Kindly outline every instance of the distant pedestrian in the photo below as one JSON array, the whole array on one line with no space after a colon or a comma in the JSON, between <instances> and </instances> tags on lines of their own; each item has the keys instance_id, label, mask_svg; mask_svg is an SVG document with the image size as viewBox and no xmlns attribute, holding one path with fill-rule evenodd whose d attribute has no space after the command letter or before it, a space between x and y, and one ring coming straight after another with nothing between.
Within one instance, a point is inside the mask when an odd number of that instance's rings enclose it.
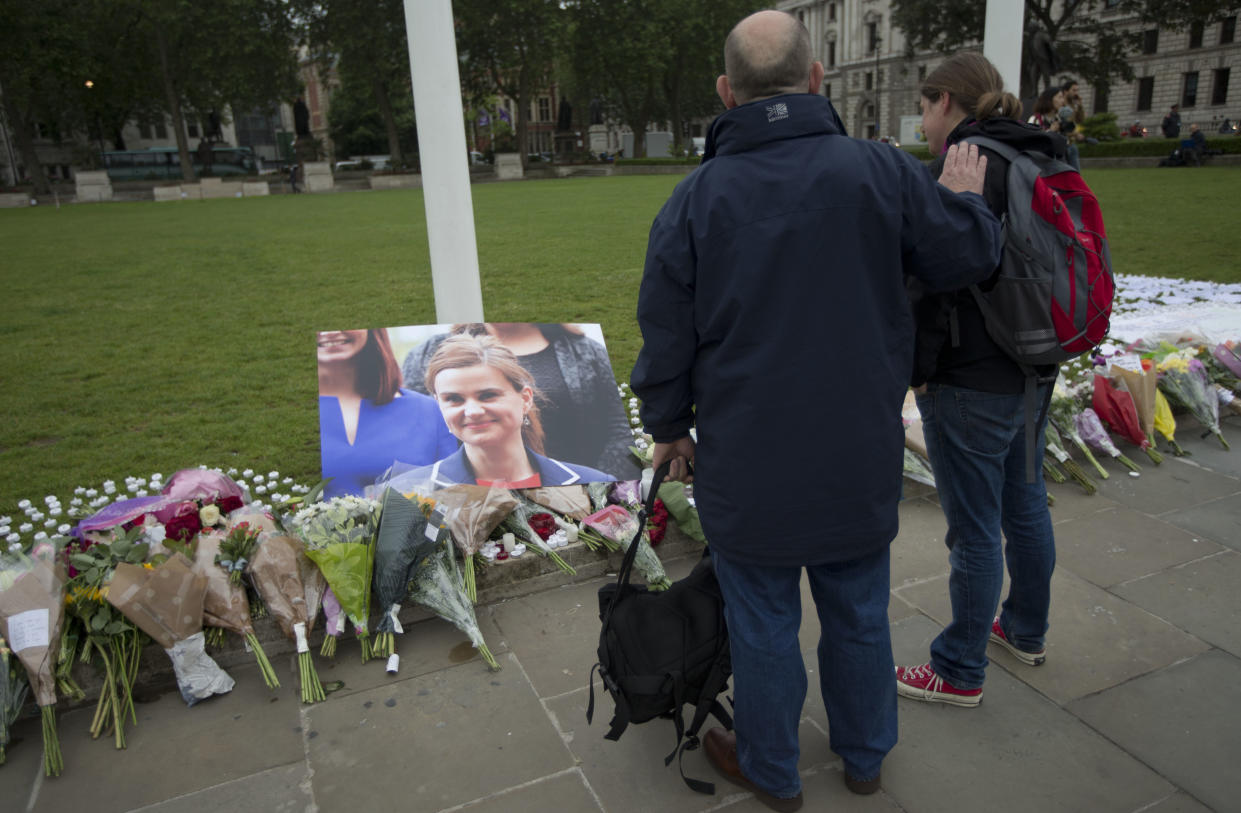
<instances>
[{"instance_id":1,"label":"distant pedestrian","mask_svg":"<svg viewBox=\"0 0 1241 813\"><path fill-rule=\"evenodd\" d=\"M1181 120L1178 105L1172 104L1169 114L1164 117L1161 124L1161 130L1165 138L1175 139L1179 138L1181 127Z\"/></svg>"}]
</instances>

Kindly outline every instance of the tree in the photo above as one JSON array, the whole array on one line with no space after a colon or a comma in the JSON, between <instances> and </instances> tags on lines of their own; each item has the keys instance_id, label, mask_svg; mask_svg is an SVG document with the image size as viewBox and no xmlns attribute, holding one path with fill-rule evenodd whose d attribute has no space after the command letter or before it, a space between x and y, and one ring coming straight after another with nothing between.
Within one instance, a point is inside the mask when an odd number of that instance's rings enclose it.
<instances>
[{"instance_id":1,"label":"tree","mask_svg":"<svg viewBox=\"0 0 1241 813\"><path fill-rule=\"evenodd\" d=\"M1195 22L1226 16L1241 7L1235 0L1122 0L1108 4L1103 0L1026 0L1021 96L1028 99L1054 80L1053 73L1077 75L1094 86L1106 88L1115 77L1131 82L1134 75L1127 59L1141 46L1141 32L1126 32L1117 26L1114 19L1102 20L1099 14L1105 7L1143 23L1176 30ZM892 0L892 22L905 33L908 50L934 50L945 54L982 41L987 0Z\"/></svg>"},{"instance_id":2,"label":"tree","mask_svg":"<svg viewBox=\"0 0 1241 813\"><path fill-rule=\"evenodd\" d=\"M338 156L346 156L391 153L387 124L373 93L373 85L365 77L353 72L342 71L342 84L333 94L328 116L330 135ZM411 156L417 153L417 137L412 96L403 94L392 99L392 108L396 123L401 156Z\"/></svg>"},{"instance_id":3,"label":"tree","mask_svg":"<svg viewBox=\"0 0 1241 813\"><path fill-rule=\"evenodd\" d=\"M531 103L536 94L551 85L556 46L562 40L563 10L558 0L458 0L454 3L458 48L467 95L474 99L496 91L514 100L516 108L516 147L524 165L528 152L528 117Z\"/></svg>"},{"instance_id":4,"label":"tree","mask_svg":"<svg viewBox=\"0 0 1241 813\"><path fill-rule=\"evenodd\" d=\"M583 85L592 91L592 95L604 101L620 120L629 126L633 134L633 158L646 156L645 136L648 125L665 117L667 108L661 84L672 45L671 34L660 12L662 0L577 0L571 7L573 18L572 50L575 74Z\"/></svg>"},{"instance_id":5,"label":"tree","mask_svg":"<svg viewBox=\"0 0 1241 813\"><path fill-rule=\"evenodd\" d=\"M408 43L404 6L402 0L299 0L299 14L304 20L303 35L311 54L325 68L335 66L342 80L356 88L365 83L382 119L392 166L401 166L406 163L397 111L405 99L412 100Z\"/></svg>"}]
</instances>

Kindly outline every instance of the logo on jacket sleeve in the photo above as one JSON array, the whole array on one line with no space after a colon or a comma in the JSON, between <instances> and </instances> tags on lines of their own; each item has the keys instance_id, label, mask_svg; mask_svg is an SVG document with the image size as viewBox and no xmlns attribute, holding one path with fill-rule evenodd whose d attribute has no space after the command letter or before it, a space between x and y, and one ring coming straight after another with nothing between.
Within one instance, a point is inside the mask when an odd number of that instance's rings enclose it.
<instances>
[{"instance_id":1,"label":"logo on jacket sleeve","mask_svg":"<svg viewBox=\"0 0 1241 813\"><path fill-rule=\"evenodd\" d=\"M788 108L786 103L777 103L775 104L766 106L767 119L769 123L789 118Z\"/></svg>"}]
</instances>

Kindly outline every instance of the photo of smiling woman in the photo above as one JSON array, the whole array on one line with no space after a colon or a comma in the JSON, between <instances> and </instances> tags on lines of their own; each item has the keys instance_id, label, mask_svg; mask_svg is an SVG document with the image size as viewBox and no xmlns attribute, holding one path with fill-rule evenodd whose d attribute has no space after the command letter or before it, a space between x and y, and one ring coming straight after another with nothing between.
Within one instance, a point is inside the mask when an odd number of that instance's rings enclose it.
<instances>
[{"instance_id":1,"label":"photo of smiling woman","mask_svg":"<svg viewBox=\"0 0 1241 813\"><path fill-rule=\"evenodd\" d=\"M434 399L401 387L401 376L386 329L318 332L317 341L322 476L333 478L325 488L325 498L346 494L360 494L396 462L419 467L450 454L459 445L443 421Z\"/></svg>"},{"instance_id":2,"label":"photo of smiling woman","mask_svg":"<svg viewBox=\"0 0 1241 813\"><path fill-rule=\"evenodd\" d=\"M414 472L414 478L429 482L436 488L458 483L489 485L507 488L526 488L612 481L616 478L589 467L552 459L543 455L543 435L534 380L509 349L490 336L457 335L444 340L430 359L424 381L452 434L462 443L458 451Z\"/></svg>"}]
</instances>

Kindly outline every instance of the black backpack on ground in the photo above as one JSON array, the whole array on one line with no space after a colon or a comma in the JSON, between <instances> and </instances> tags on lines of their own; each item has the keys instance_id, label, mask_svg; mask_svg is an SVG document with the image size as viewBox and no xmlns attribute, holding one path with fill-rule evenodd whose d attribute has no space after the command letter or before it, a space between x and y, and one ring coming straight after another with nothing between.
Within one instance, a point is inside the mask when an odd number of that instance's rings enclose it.
<instances>
[{"instance_id":1,"label":"black backpack on ground","mask_svg":"<svg viewBox=\"0 0 1241 813\"><path fill-rule=\"evenodd\" d=\"M588 724L593 720L595 668L616 705L606 738L617 741L630 723L639 724L660 717L673 719L677 740L664 765L699 747L698 733L710 713L731 731L733 719L716 699L731 675L730 649L723 611L723 600L708 550L689 575L673 584L667 591L655 592L629 582L638 542L647 517L654 512L654 499L669 467L665 463L656 473L644 507L639 516L639 531L629 545L616 582L599 589L601 629L597 663L591 672L589 702L586 714ZM681 763L681 776L691 789L705 794L714 794L714 784L686 777ZM690 725L686 728L681 707L689 703L696 708Z\"/></svg>"}]
</instances>

